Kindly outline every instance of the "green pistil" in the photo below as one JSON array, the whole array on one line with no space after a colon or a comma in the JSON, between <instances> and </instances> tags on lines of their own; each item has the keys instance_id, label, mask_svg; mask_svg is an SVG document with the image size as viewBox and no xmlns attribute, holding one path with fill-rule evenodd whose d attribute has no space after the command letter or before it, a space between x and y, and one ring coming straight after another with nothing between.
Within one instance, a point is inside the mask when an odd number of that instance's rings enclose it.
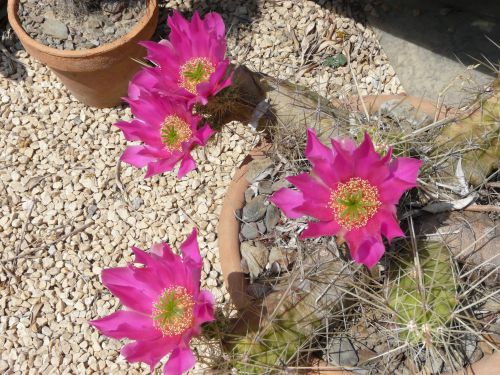
<instances>
[{"instance_id":1,"label":"green pistil","mask_svg":"<svg viewBox=\"0 0 500 375\"><path fill-rule=\"evenodd\" d=\"M361 191L357 191L350 194L344 199L338 197L337 201L340 205L344 207L343 211L339 213L341 218L346 218L350 221L357 221L360 216L367 216L367 208L375 205L371 202L363 201L363 195Z\"/></svg>"},{"instance_id":2,"label":"green pistil","mask_svg":"<svg viewBox=\"0 0 500 375\"><path fill-rule=\"evenodd\" d=\"M176 295L175 291L173 290L169 292L168 291L159 299L155 307L159 313L153 317L158 321L161 325L170 324L175 318L180 317L184 314L184 309L178 306Z\"/></svg>"},{"instance_id":3,"label":"green pistil","mask_svg":"<svg viewBox=\"0 0 500 375\"><path fill-rule=\"evenodd\" d=\"M163 129L162 133L162 137L165 143L169 146L173 146L177 144L179 140L179 134L174 126L168 126Z\"/></svg>"},{"instance_id":4,"label":"green pistil","mask_svg":"<svg viewBox=\"0 0 500 375\"><path fill-rule=\"evenodd\" d=\"M197 62L193 69L189 70L183 72L184 77L189 80L193 82L199 82L203 80L205 75L205 68L202 62Z\"/></svg>"}]
</instances>

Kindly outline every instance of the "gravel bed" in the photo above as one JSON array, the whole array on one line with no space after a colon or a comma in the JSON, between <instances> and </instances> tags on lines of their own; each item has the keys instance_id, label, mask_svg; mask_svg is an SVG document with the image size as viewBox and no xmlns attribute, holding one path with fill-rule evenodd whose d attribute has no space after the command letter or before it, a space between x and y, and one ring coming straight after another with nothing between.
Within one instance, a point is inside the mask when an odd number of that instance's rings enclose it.
<instances>
[{"instance_id":1,"label":"gravel bed","mask_svg":"<svg viewBox=\"0 0 500 375\"><path fill-rule=\"evenodd\" d=\"M217 227L223 196L235 169L255 142L255 135L243 124L230 124L206 149L195 152L199 170L178 181L172 172L144 181L143 172L125 164L117 172L117 160L127 144L120 131L112 126L115 121L131 116L129 108L90 109L79 103L65 90L52 73L21 50L18 43L4 44L19 62L14 62L4 54L0 54L0 236L1 259L17 258L0 265L0 371L18 374L105 374L149 374L147 365L129 365L119 355L120 342L100 336L86 321L118 309L119 303L99 282L100 271L104 268L127 264L131 259L131 245L148 248L152 243L167 240L176 248L197 224L200 230L199 240L204 262L202 284L214 292L219 302L227 301L217 254ZM357 90L348 67L332 68L320 64L325 58L342 51L343 44L336 41L302 59L305 36L317 33L320 41L327 41L330 30L342 30L357 51L351 50L351 65L362 94L403 92L399 82L371 30L345 15L347 11L308 1L249 2L241 1L207 1L193 4L203 12L212 9L223 13L229 29L229 50L234 60L264 72L310 86L328 97L347 96ZM166 3L162 17L170 7L186 9L188 2ZM320 62L307 71L303 68L312 63ZM287 31L289 25L297 41Z\"/></svg>"}]
</instances>

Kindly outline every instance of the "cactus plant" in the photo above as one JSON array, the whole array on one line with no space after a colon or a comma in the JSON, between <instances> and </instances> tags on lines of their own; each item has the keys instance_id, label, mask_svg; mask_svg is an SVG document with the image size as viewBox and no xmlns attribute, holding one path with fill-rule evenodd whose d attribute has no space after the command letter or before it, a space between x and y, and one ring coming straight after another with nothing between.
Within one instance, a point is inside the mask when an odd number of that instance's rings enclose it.
<instances>
[{"instance_id":1,"label":"cactus plant","mask_svg":"<svg viewBox=\"0 0 500 375\"><path fill-rule=\"evenodd\" d=\"M345 295L338 287L345 284L344 278L349 279L351 270L342 267L342 262L330 253L324 249L313 251L306 256L301 266L297 266L275 286L275 291L265 298L262 309L253 309L258 311L257 315L258 326L255 330L247 329L244 335L231 335L228 340L231 348L232 367L236 369L238 374L269 374L278 373L293 363L307 363L308 359L309 348L315 346L317 333L323 330L325 326L325 318L331 317L342 309ZM332 280L336 280L335 286L331 284Z\"/></svg>"},{"instance_id":2,"label":"cactus plant","mask_svg":"<svg viewBox=\"0 0 500 375\"><path fill-rule=\"evenodd\" d=\"M454 309L457 305L457 290L448 252L444 246L438 242L421 242L418 247L418 264L401 259L394 262L389 283L388 304L395 313L400 339L413 345L421 343L428 346L433 344L433 334L443 329L452 319Z\"/></svg>"}]
</instances>

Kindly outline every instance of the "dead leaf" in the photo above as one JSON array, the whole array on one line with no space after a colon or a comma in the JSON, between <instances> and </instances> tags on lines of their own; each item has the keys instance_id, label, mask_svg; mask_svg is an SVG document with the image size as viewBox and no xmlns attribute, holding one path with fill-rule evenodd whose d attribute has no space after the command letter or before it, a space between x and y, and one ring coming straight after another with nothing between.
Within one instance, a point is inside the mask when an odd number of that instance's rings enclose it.
<instances>
[{"instance_id":1,"label":"dead leaf","mask_svg":"<svg viewBox=\"0 0 500 375\"><path fill-rule=\"evenodd\" d=\"M308 35L312 34L315 30L316 26L316 23L314 22L312 23L311 23L306 27L304 35Z\"/></svg>"},{"instance_id":2,"label":"dead leaf","mask_svg":"<svg viewBox=\"0 0 500 375\"><path fill-rule=\"evenodd\" d=\"M466 207L472 203L477 198L477 194L472 194L467 197L462 199L446 201L433 203L429 204L421 210L432 213L438 213L450 211L460 210Z\"/></svg>"},{"instance_id":3,"label":"dead leaf","mask_svg":"<svg viewBox=\"0 0 500 375\"><path fill-rule=\"evenodd\" d=\"M331 40L325 40L327 41L323 41L319 46L317 52L320 52L329 47L335 47L337 43Z\"/></svg>"}]
</instances>

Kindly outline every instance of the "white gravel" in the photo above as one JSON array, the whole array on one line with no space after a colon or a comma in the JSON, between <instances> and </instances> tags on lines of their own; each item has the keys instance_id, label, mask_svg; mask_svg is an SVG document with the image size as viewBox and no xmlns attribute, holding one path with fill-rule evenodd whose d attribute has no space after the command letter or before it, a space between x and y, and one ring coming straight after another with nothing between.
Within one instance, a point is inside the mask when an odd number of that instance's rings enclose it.
<instances>
[{"instance_id":1,"label":"white gravel","mask_svg":"<svg viewBox=\"0 0 500 375\"><path fill-rule=\"evenodd\" d=\"M227 298L217 256L217 223L224 193L237 166L252 146L255 136L242 124L231 124L206 149L195 152L199 170L178 181L172 173L143 180L144 172L122 164L120 183L117 179L116 165L126 143L120 131L111 125L117 120L131 117L130 110L124 107L112 109L90 109L75 101L49 71L21 50L14 55L25 65L26 71L4 78L7 67L7 58L0 54L0 223L0 259L19 258L0 264L0 373L31 374L148 374L147 366L129 365L119 355L120 342L102 337L87 324L87 320L105 315L119 308L119 302L100 284L99 277L102 268L124 265L131 260L131 245L147 248L153 243L165 240L176 248L196 225L200 230L199 240L204 261L203 284L212 290L221 302ZM356 72L362 93L394 93L403 91L371 31L347 17L339 17L312 1L279 1L258 3L258 14L252 16L241 2L223 2L230 25L235 14L250 19L250 24L233 23L229 34L230 52L236 61L243 62L266 73L306 84L331 97L352 94L354 87L349 67L334 69L319 65L300 73L309 64L322 61L325 56L341 51L347 44L336 40L302 61L303 36L318 33L320 46L335 25L334 33L341 28L354 46L359 43L358 55L352 57L352 70ZM299 45L287 31L287 25L293 30ZM88 229L77 231L88 223Z\"/></svg>"}]
</instances>

